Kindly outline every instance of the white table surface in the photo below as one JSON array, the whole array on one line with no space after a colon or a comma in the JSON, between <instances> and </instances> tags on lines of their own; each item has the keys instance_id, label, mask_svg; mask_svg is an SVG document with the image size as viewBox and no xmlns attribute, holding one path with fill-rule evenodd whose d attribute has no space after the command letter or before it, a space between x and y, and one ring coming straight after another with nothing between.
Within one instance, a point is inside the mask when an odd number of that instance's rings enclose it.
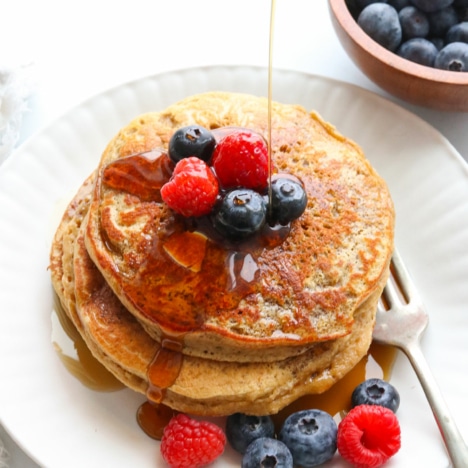
<instances>
[{"instance_id":1,"label":"white table surface","mask_svg":"<svg viewBox=\"0 0 468 468\"><path fill-rule=\"evenodd\" d=\"M46 0L0 0L2 23L0 30L0 65L32 64L36 85L28 104L30 110L24 115L21 137L22 143L84 100L124 82L164 71L206 65L268 65L268 48L270 0L238 0L231 2L216 0L134 0L127 2L100 0L82 0L78 2ZM273 66L326 76L352 83L387 97L421 117L441 132L453 145L464 158L468 161L468 113L441 112L407 104L389 96L366 78L347 56L338 41L329 18L327 0L277 0ZM7 466L14 468L28 468L38 466L28 459L0 427L0 436L11 455Z\"/></svg>"}]
</instances>

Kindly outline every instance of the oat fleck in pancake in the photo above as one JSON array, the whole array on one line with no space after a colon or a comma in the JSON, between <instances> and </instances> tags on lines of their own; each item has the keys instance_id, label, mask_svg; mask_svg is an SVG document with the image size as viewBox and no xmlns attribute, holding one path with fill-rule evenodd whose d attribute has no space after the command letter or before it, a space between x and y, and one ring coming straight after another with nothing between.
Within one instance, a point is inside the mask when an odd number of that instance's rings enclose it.
<instances>
[{"instance_id":1,"label":"oat fleck in pancake","mask_svg":"<svg viewBox=\"0 0 468 468\"><path fill-rule=\"evenodd\" d=\"M242 412L261 415L276 413L303 394L324 392L353 368L366 353L371 342L377 302L387 278L393 243L394 211L388 189L357 146L316 115L296 106L273 103L272 159L276 170L298 176L307 191L308 205L303 215L292 223L287 235L239 244L226 243L215 237L193 236L201 226L174 213L160 200L159 185L169 178L172 168L164 156L170 137L180 127L196 123L212 130L228 127L248 128L267 135L267 100L253 96L225 93L208 93L187 98L163 111L140 116L120 131L108 145L95 172L85 182L65 212L52 244L50 265L53 286L65 310L95 357L128 387L147 395L155 385L150 372L163 340L176 339L180 346L173 354L181 356L179 368L161 394L162 402L177 410L194 414L216 416ZM111 166L114 175L129 161L133 170L124 174L131 190L115 189L106 177ZM184 260L195 255L196 265ZM147 184L139 185L139 177L143 177Z\"/></svg>"},{"instance_id":2,"label":"oat fleck in pancake","mask_svg":"<svg viewBox=\"0 0 468 468\"><path fill-rule=\"evenodd\" d=\"M305 214L293 224L285 241L270 248L252 248L246 252L234 252L215 242L206 241L201 270L195 272L180 265L165 250L166 242L187 226L180 227L181 220L161 200L144 198L108 186L102 179L108 164L138 153L167 148L170 137L178 128L195 123L211 129L229 126L250 128L266 136L267 126L267 100L240 94L208 93L186 99L161 112L140 116L119 132L106 148L100 163L85 235L86 246L91 257L118 298L156 341L164 334L184 333L184 354L232 361L272 360L302 353L312 343L339 338L350 333L356 309L375 291L387 269L393 245L393 206L386 185L367 161L357 145L340 135L317 115L297 106L273 103L272 160L277 171L295 174L303 183L309 196ZM254 281L249 282L238 276L233 280L231 276L245 267L253 270ZM225 266L234 261L238 264L233 270Z\"/></svg>"}]
</instances>

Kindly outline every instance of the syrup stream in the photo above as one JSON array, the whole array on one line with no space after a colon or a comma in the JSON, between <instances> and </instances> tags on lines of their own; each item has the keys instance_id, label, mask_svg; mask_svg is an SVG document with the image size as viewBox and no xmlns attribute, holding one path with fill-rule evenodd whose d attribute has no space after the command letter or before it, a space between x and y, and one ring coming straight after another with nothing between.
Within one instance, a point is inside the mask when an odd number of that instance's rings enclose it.
<instances>
[{"instance_id":1,"label":"syrup stream","mask_svg":"<svg viewBox=\"0 0 468 468\"><path fill-rule=\"evenodd\" d=\"M268 173L269 181L268 186L269 206L271 210L272 190L271 186L272 178L272 151L271 147L272 143L272 89L273 55L273 48L274 28L276 5L276 0L271 0L271 4L269 34L269 44L268 67L268 128L267 132L268 144Z\"/></svg>"}]
</instances>

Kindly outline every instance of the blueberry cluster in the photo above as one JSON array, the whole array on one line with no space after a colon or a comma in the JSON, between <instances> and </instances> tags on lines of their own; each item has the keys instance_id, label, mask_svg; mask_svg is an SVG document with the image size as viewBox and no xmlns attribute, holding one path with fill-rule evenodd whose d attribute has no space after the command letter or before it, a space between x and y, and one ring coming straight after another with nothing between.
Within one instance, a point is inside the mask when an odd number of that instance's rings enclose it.
<instances>
[{"instance_id":1,"label":"blueberry cluster","mask_svg":"<svg viewBox=\"0 0 468 468\"><path fill-rule=\"evenodd\" d=\"M273 225L277 224L286 225L301 215L305 210L307 203L307 195L300 181L289 177L279 177L271 183L271 195L267 193L263 195L253 190L245 188L234 189L226 193L217 207L213 215L213 226L225 237L232 240L242 240L260 231L266 223Z\"/></svg>"},{"instance_id":2,"label":"blueberry cluster","mask_svg":"<svg viewBox=\"0 0 468 468\"><path fill-rule=\"evenodd\" d=\"M171 137L168 148L168 155L175 165L187 158L196 157L208 164L221 185L218 201L210 214L212 224L217 232L230 241L241 241L260 231L265 224L285 226L302 215L307 205L307 195L303 185L296 177L286 174L276 174L268 188L268 159L256 160L254 156L259 153L258 147L252 146L246 151L246 144L255 140L254 145L261 144L261 149L267 154L266 141L258 135L252 137L253 132L249 130L239 131L232 130L231 134L225 129L227 136L218 142L213 132L198 125L191 125L178 129ZM225 147L222 153L220 149Z\"/></svg>"},{"instance_id":3,"label":"blueberry cluster","mask_svg":"<svg viewBox=\"0 0 468 468\"><path fill-rule=\"evenodd\" d=\"M373 39L382 46L404 58L425 66L452 71L468 71L468 0L346 0L349 9L363 30Z\"/></svg>"},{"instance_id":4,"label":"blueberry cluster","mask_svg":"<svg viewBox=\"0 0 468 468\"><path fill-rule=\"evenodd\" d=\"M331 459L337 450L337 425L331 415L319 409L312 409L299 411L292 414L284 421L277 438L275 438L273 419L269 416L258 417L237 413L228 417L226 424L226 438L234 449L243 455L242 468L257 468L263 466L270 466L280 468L291 468L296 465L305 468L317 466Z\"/></svg>"},{"instance_id":5,"label":"blueberry cluster","mask_svg":"<svg viewBox=\"0 0 468 468\"><path fill-rule=\"evenodd\" d=\"M309 409L295 412L288 416L276 435L273 421L270 416L251 416L241 413L237 413L228 417L226 421L226 437L231 446L243 455L242 468L256 468L260 466L270 466L280 468L291 468L296 465L305 468L311 468L325 463L332 458L337 450L339 428L331 415L319 409ZM394 386L382 379L372 378L365 381L355 388L352 394L351 403L352 408L359 406L377 406L384 407L395 413L399 407L400 397Z\"/></svg>"}]
</instances>

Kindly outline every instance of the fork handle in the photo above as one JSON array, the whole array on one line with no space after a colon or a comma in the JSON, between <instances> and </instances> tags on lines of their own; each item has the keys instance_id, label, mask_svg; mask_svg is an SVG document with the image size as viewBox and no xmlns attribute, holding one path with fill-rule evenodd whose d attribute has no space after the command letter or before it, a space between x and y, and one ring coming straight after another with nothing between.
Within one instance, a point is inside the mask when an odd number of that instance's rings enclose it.
<instances>
[{"instance_id":1,"label":"fork handle","mask_svg":"<svg viewBox=\"0 0 468 468\"><path fill-rule=\"evenodd\" d=\"M420 347L419 342L416 342L403 349L414 369L418 377L432 410L438 426L443 438L454 468L464 468L468 467L468 448L451 415L429 366Z\"/></svg>"}]
</instances>

